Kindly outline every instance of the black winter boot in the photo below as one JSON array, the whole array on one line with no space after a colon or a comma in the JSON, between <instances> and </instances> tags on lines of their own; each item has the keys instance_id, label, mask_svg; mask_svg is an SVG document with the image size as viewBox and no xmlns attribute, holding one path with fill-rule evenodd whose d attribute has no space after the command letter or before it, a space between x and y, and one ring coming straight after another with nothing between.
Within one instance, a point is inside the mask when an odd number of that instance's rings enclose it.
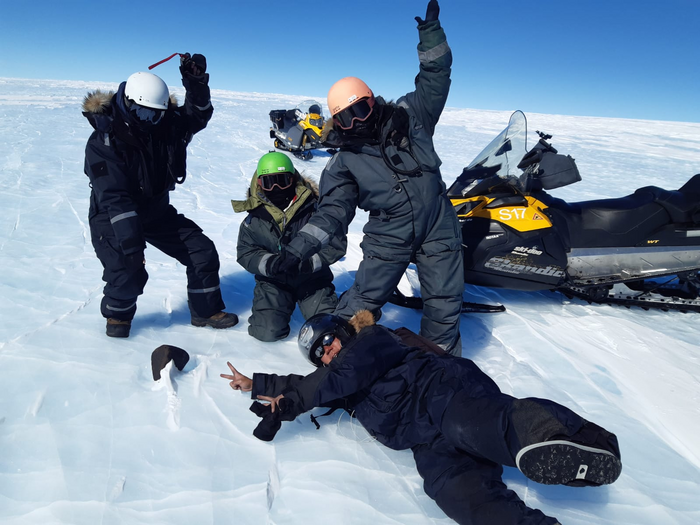
<instances>
[{"instance_id":1,"label":"black winter boot","mask_svg":"<svg viewBox=\"0 0 700 525\"><path fill-rule=\"evenodd\" d=\"M198 317L191 315L191 324L198 327L202 327L209 326L218 329L223 329L235 326L238 322L238 318L236 314L221 311L208 318Z\"/></svg>"},{"instance_id":2,"label":"black winter boot","mask_svg":"<svg viewBox=\"0 0 700 525\"><path fill-rule=\"evenodd\" d=\"M578 432L571 436L555 436L548 440L522 448L516 458L517 467L529 478L542 484L561 484L571 486L598 486L613 483L620 475L622 468L618 443L615 435L592 423L586 422Z\"/></svg>"},{"instance_id":3,"label":"black winter boot","mask_svg":"<svg viewBox=\"0 0 700 525\"><path fill-rule=\"evenodd\" d=\"M108 318L106 325L106 335L110 337L123 338L129 337L131 325L131 320L121 320L113 318Z\"/></svg>"}]
</instances>

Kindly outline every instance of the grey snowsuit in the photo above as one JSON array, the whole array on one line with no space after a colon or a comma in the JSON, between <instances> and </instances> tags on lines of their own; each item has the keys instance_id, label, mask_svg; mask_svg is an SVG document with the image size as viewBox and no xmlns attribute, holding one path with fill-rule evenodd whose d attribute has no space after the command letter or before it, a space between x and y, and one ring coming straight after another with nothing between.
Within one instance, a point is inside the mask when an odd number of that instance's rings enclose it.
<instances>
[{"instance_id":1,"label":"grey snowsuit","mask_svg":"<svg viewBox=\"0 0 700 525\"><path fill-rule=\"evenodd\" d=\"M357 271L354 284L340 299L336 314L348 318L363 308L374 310L384 305L396 287L410 262L417 265L424 307L420 334L457 356L461 353L459 322L463 287L463 276L460 229L456 215L446 195L446 189L439 170L441 162L434 149L432 137L449 92L452 56L439 20L419 25L420 42L418 46L420 71L416 79L416 89L384 108L379 143L338 144L340 151L329 161L320 178L320 200L317 212L289 245L289 251L304 260L322 248L336 235L346 233L358 207L370 212L361 246L364 257ZM342 138L333 130L328 137L329 146ZM394 145L397 128L407 140Z\"/></svg>"},{"instance_id":2,"label":"grey snowsuit","mask_svg":"<svg viewBox=\"0 0 700 525\"><path fill-rule=\"evenodd\" d=\"M316 209L318 190L313 182L297 174L296 196L286 210L281 210L271 203L257 184L257 171L253 177L246 201L231 201L235 212L247 211L248 215L240 227L237 244L237 262L255 276L256 283L248 331L250 335L262 341L275 341L287 337L290 331L289 321L297 303L305 320L318 313L332 313L337 305L337 298L329 265L335 262L345 254L346 240L344 235L337 237L327 246L311 258L310 271L290 277L286 275L266 275L267 260L281 252L289 241L307 222Z\"/></svg>"}]
</instances>

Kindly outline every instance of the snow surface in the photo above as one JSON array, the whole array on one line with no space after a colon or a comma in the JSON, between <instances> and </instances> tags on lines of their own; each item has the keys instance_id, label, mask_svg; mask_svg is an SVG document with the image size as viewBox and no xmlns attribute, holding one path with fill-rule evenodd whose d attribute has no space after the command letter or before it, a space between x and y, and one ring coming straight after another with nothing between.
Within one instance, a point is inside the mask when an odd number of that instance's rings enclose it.
<instances>
[{"instance_id":1,"label":"snow surface","mask_svg":"<svg viewBox=\"0 0 700 525\"><path fill-rule=\"evenodd\" d=\"M187 312L184 267L151 247L146 252L149 280L128 340L107 339L99 309L102 288L101 267L91 246L87 221L89 186L83 171L83 150L91 129L79 110L87 89L117 87L105 83L0 79L0 479L0 521L3 525L52 524L368 524L441 524L452 523L423 491L410 451L395 452L373 441L364 429L346 416L322 418L319 431L304 417L285 425L271 445L251 436L258 419L248 409L251 401L220 378L228 359L243 372L308 373L311 369L297 351L295 337L276 343L261 343L246 334L254 281L235 261L235 245L242 214L234 214L228 200L243 198L258 158L270 149L268 111L293 106L305 97L213 90L214 116L208 128L196 136L190 148L188 180L171 195L178 210L197 222L214 241L220 253L223 295L229 309L241 317L240 325L225 331L192 327ZM536 396L554 399L618 434L625 468L613 486L593 489L542 486L529 481L515 469L505 468L504 480L528 503L567 524L700 524L700 314L664 313L589 304L550 293L523 293L466 286L465 299L506 304L507 313L462 316L464 354L477 362L506 392L519 397ZM700 124L529 114L530 145L536 128L554 134L553 145L577 159L584 181L554 193L571 200L622 196L650 183L674 190L700 169ZM447 184L507 124L509 112L447 108L435 137ZM158 384L151 378L150 353L162 343L184 347L192 357L182 373L171 367ZM350 286L361 256L358 246L366 214L360 213L350 229L348 255L333 267L339 292ZM382 324L418 330L420 313L386 305ZM317 180L328 158L323 152L307 163L294 163ZM296 311L291 326L294 335L304 320Z\"/></svg>"}]
</instances>

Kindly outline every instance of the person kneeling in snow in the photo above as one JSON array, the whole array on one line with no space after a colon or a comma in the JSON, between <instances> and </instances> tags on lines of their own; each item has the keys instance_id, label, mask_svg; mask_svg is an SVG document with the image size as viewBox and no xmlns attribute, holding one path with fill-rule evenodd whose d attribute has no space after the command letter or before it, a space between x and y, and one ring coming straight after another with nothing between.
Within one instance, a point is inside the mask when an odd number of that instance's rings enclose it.
<instances>
[{"instance_id":1,"label":"person kneeling in snow","mask_svg":"<svg viewBox=\"0 0 700 525\"><path fill-rule=\"evenodd\" d=\"M314 316L303 325L299 334L299 347L305 357L319 368L308 376L255 373L251 379L240 373L228 362L231 374L221 374L234 390L251 392L252 397L269 403L254 402L250 409L263 419L253 433L266 442L272 440L284 421L290 421L315 407L342 408L352 413L373 437L393 450L412 449L426 492L446 514L460 524L558 524L557 520L529 507L501 481L502 465L519 468L528 478L541 483L575 486L597 486L612 483L619 477L622 468L618 443L615 435L551 400L532 398L518 399L502 393L496 384L470 360L446 354L432 342L404 328L393 331L376 324L370 311L360 311L348 321L330 314Z\"/></svg>"},{"instance_id":2,"label":"person kneeling in snow","mask_svg":"<svg viewBox=\"0 0 700 525\"><path fill-rule=\"evenodd\" d=\"M279 152L270 152L260 158L245 201L231 201L235 212L247 211L248 215L240 227L237 245L237 260L246 270L255 275L256 284L248 331L250 335L262 341L274 341L287 337L290 331L289 322L297 302L305 320L316 314L333 312L338 302L329 265L335 262L345 254L347 245L345 235L337 236L321 251L299 265L292 274L276 272L271 269L283 254L289 241L301 228L305 226L316 209L318 198L318 189L314 183L299 174L288 156Z\"/></svg>"}]
</instances>

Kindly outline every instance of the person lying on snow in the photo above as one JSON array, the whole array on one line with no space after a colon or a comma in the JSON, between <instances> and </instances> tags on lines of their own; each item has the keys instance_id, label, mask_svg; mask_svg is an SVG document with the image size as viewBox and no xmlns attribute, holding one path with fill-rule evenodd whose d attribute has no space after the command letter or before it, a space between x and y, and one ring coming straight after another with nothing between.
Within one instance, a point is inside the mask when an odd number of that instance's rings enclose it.
<instances>
[{"instance_id":1,"label":"person lying on snow","mask_svg":"<svg viewBox=\"0 0 700 525\"><path fill-rule=\"evenodd\" d=\"M284 251L289 240L307 223L316 209L318 198L318 189L313 181L302 176L295 168L289 156L279 152L269 152L260 158L245 201L232 200L234 212L248 212L246 219L241 223L237 244L237 260L246 270L255 275L255 285L252 310L248 330L250 335L262 341L273 341L283 339L289 335L289 322L297 303L305 320L317 314L333 312L338 302L333 281L334 276L329 267L344 255L347 247L345 234L337 236L321 251L299 265L294 274L273 272L271 268Z\"/></svg>"},{"instance_id":2,"label":"person lying on snow","mask_svg":"<svg viewBox=\"0 0 700 525\"><path fill-rule=\"evenodd\" d=\"M254 402L250 409L263 419L253 433L259 439L271 441L284 421L290 421L315 407L343 408L348 411L381 443L395 450L412 449L426 492L446 514L460 524L558 524L557 520L527 506L502 481L503 465L519 468L528 478L540 483L576 486L597 486L612 483L619 477L622 468L618 443L615 435L551 400L532 398L518 399L502 393L496 384L470 360L449 355L432 342L403 327L394 331L376 324L370 311L360 311L348 321L332 314L320 314L309 319L301 328L298 340L301 353L319 369L306 376L256 373L250 379L228 363L232 374L221 374L233 389L251 393L252 397L268 403Z\"/></svg>"}]
</instances>

